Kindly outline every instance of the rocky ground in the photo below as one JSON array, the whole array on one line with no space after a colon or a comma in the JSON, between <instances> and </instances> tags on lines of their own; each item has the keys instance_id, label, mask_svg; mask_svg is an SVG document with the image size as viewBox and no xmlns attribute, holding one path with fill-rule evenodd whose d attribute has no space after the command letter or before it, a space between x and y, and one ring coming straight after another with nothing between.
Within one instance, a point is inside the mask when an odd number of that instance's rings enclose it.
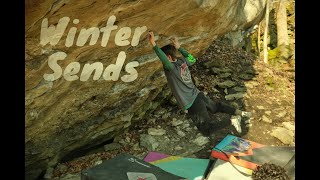
<instances>
[{"instance_id":1,"label":"rocky ground","mask_svg":"<svg viewBox=\"0 0 320 180\"><path fill-rule=\"evenodd\" d=\"M210 150L228 134L233 134L237 136L271 146L295 146L294 136L295 128L295 81L294 64L283 62L273 66L264 64L262 60L258 59L253 55L241 49L232 48L223 39L215 40L204 55L198 58L198 62L194 66L190 67L195 83L199 89L205 92L210 98L227 102L233 106L243 110L252 112L252 117L249 119L242 119L243 130L241 134L237 133L233 126L230 126L212 133L211 137L206 137L202 136L184 111L179 110L175 103L174 98L170 98L163 104L154 111L149 113L142 121L134 122L128 130L108 144L87 153L80 157L59 164L54 168L48 169L44 179L57 179L72 180L80 179L80 174L81 170L100 164L104 160L109 159L120 153L126 152L142 159L149 151L156 151L168 154L188 157L209 158ZM213 114L217 118L228 118L224 113Z\"/></svg>"}]
</instances>

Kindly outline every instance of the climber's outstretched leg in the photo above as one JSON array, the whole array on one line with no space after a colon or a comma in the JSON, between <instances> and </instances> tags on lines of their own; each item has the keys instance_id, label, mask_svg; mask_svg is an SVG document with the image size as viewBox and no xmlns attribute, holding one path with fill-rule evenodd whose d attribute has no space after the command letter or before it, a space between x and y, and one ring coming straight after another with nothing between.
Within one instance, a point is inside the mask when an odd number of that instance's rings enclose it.
<instances>
[{"instance_id":1,"label":"climber's outstretched leg","mask_svg":"<svg viewBox=\"0 0 320 180\"><path fill-rule=\"evenodd\" d=\"M213 132L218 129L220 129L226 127L230 125L230 120L224 120L220 121L214 118L214 116L210 117L209 115L208 108L206 101L205 96L202 91L200 92L194 102L192 106L188 109L188 113L191 118L199 130L203 135L208 136Z\"/></svg>"},{"instance_id":2,"label":"climber's outstretched leg","mask_svg":"<svg viewBox=\"0 0 320 180\"><path fill-rule=\"evenodd\" d=\"M213 113L220 112L226 113L230 115L231 115L230 121L231 119L231 124L235 127L238 132L241 133L241 117L246 117L250 118L251 117L251 113L250 112L242 111L231 106L223 102L215 101L211 100L210 98L206 96L203 93L199 96L201 96L205 103L206 108L211 112Z\"/></svg>"}]
</instances>

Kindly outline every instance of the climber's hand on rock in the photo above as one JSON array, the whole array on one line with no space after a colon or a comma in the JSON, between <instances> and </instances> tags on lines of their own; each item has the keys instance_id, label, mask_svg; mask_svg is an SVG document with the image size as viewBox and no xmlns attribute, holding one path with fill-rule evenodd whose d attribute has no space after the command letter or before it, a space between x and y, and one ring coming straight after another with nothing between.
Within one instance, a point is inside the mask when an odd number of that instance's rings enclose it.
<instances>
[{"instance_id":1,"label":"climber's hand on rock","mask_svg":"<svg viewBox=\"0 0 320 180\"><path fill-rule=\"evenodd\" d=\"M154 33L151 31L149 31L147 35L149 41L152 46L155 46L156 45L155 40Z\"/></svg>"},{"instance_id":2,"label":"climber's hand on rock","mask_svg":"<svg viewBox=\"0 0 320 180\"><path fill-rule=\"evenodd\" d=\"M176 49L178 50L180 47L180 43L178 42L178 38L176 37L171 37L170 40L173 44Z\"/></svg>"}]
</instances>

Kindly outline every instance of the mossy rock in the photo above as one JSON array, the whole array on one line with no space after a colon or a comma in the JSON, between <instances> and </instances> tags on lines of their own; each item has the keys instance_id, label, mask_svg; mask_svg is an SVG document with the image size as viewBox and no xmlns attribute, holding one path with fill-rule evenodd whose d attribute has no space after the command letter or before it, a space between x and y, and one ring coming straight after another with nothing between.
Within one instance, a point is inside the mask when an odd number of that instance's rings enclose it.
<instances>
[{"instance_id":1,"label":"mossy rock","mask_svg":"<svg viewBox=\"0 0 320 180\"><path fill-rule=\"evenodd\" d=\"M204 66L207 68L216 67L220 68L218 67L224 67L225 65L226 64L222 61L209 61L205 63L204 62Z\"/></svg>"},{"instance_id":2,"label":"mossy rock","mask_svg":"<svg viewBox=\"0 0 320 180\"><path fill-rule=\"evenodd\" d=\"M218 68L214 67L210 69L212 73L217 74L218 74L222 71Z\"/></svg>"},{"instance_id":3,"label":"mossy rock","mask_svg":"<svg viewBox=\"0 0 320 180\"><path fill-rule=\"evenodd\" d=\"M271 50L268 51L268 59L271 60L277 59L279 56L279 51L278 47L276 48L275 48Z\"/></svg>"},{"instance_id":4,"label":"mossy rock","mask_svg":"<svg viewBox=\"0 0 320 180\"><path fill-rule=\"evenodd\" d=\"M233 102L230 103L231 106L236 109L240 109L239 105L238 104L238 103L233 101Z\"/></svg>"},{"instance_id":5,"label":"mossy rock","mask_svg":"<svg viewBox=\"0 0 320 180\"><path fill-rule=\"evenodd\" d=\"M219 78L226 78L231 77L231 73L222 73L224 74L219 74Z\"/></svg>"},{"instance_id":6,"label":"mossy rock","mask_svg":"<svg viewBox=\"0 0 320 180\"><path fill-rule=\"evenodd\" d=\"M271 91L275 89L276 87L274 80L272 76L268 76L266 77L265 78L265 88L269 91Z\"/></svg>"},{"instance_id":7,"label":"mossy rock","mask_svg":"<svg viewBox=\"0 0 320 180\"><path fill-rule=\"evenodd\" d=\"M226 67L225 68L221 68L220 71L222 73L230 73L234 72L230 69ZM240 67L241 67L241 66L240 65Z\"/></svg>"},{"instance_id":8,"label":"mossy rock","mask_svg":"<svg viewBox=\"0 0 320 180\"><path fill-rule=\"evenodd\" d=\"M234 90L236 92L245 92L246 90L246 88L244 87L235 87L231 90Z\"/></svg>"},{"instance_id":9,"label":"mossy rock","mask_svg":"<svg viewBox=\"0 0 320 180\"><path fill-rule=\"evenodd\" d=\"M236 86L236 82L229 80L219 83L218 84L219 87L222 88L230 88Z\"/></svg>"},{"instance_id":10,"label":"mossy rock","mask_svg":"<svg viewBox=\"0 0 320 180\"><path fill-rule=\"evenodd\" d=\"M251 80L253 77L253 75L249 74L243 74L239 75L239 78L243 80Z\"/></svg>"},{"instance_id":11,"label":"mossy rock","mask_svg":"<svg viewBox=\"0 0 320 180\"><path fill-rule=\"evenodd\" d=\"M281 65L285 63L288 63L289 57L291 57L293 53L293 51L291 47L290 49L290 45L286 45L288 46L283 46L277 47L273 49L268 51L268 60L270 65L277 66Z\"/></svg>"},{"instance_id":12,"label":"mossy rock","mask_svg":"<svg viewBox=\"0 0 320 180\"><path fill-rule=\"evenodd\" d=\"M253 69L247 69L245 72L247 74L256 75L259 73Z\"/></svg>"}]
</instances>

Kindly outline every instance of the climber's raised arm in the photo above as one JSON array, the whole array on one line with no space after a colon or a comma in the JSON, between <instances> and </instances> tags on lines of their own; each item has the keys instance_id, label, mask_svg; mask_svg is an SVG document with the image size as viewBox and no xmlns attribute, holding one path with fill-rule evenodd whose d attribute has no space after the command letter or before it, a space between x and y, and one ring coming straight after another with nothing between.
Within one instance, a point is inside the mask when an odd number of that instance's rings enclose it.
<instances>
[{"instance_id":1,"label":"climber's raised arm","mask_svg":"<svg viewBox=\"0 0 320 180\"><path fill-rule=\"evenodd\" d=\"M174 67L173 66L171 62L169 60L166 55L157 45L155 41L154 34L152 31L149 31L147 37L148 35L148 39L153 48L153 49L159 58L163 65L165 69L170 70Z\"/></svg>"},{"instance_id":2,"label":"climber's raised arm","mask_svg":"<svg viewBox=\"0 0 320 180\"><path fill-rule=\"evenodd\" d=\"M196 62L196 58L195 58L183 48L181 47L179 42L178 41L177 37L172 37L174 38L170 38L171 41L175 47L186 59L189 66L194 64Z\"/></svg>"}]
</instances>

